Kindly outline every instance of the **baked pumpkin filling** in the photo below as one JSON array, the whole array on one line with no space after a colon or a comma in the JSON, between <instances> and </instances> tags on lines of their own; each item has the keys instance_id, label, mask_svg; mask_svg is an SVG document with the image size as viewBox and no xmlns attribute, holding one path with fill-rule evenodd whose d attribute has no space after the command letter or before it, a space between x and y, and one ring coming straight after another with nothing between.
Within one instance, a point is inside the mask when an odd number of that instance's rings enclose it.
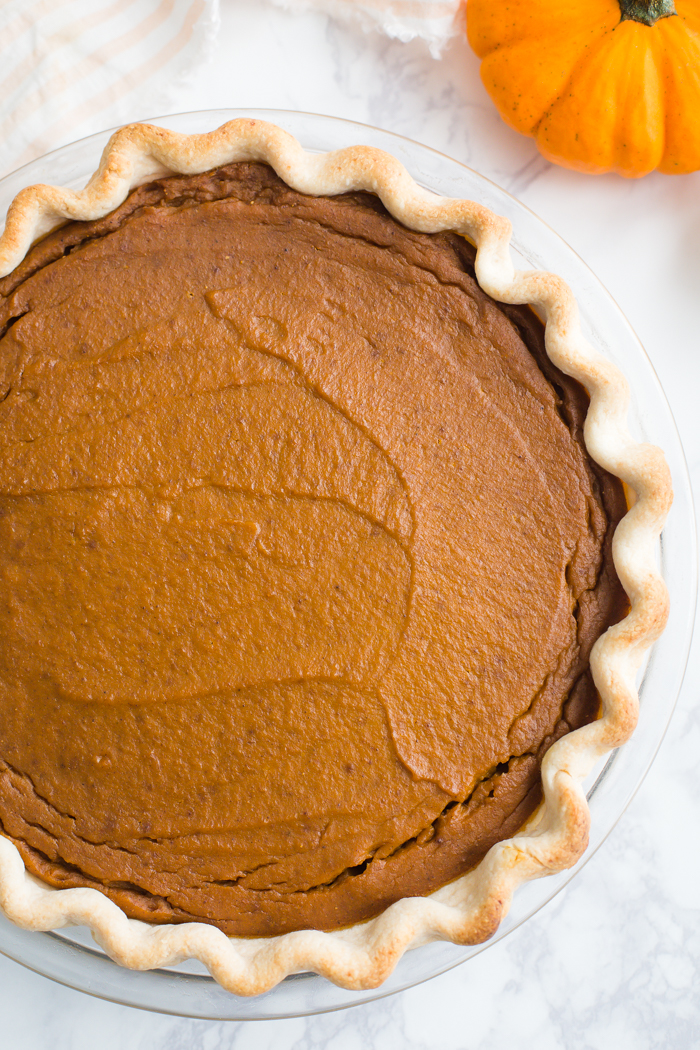
<instances>
[{"instance_id":1,"label":"baked pumpkin filling","mask_svg":"<svg viewBox=\"0 0 700 1050\"><path fill-rule=\"evenodd\" d=\"M476 864L492 844L514 833L540 802L540 760L554 739L596 717L598 700L587 665L592 644L627 608L609 553L613 529L626 509L621 484L589 459L580 434L588 396L545 357L542 325L527 308L497 305L475 283L472 246L455 234L423 235L401 227L369 193L316 199L293 192L264 164L233 164L202 176L165 178L137 190L103 220L68 224L44 239L0 286L0 818L30 870L54 886L95 885L135 917L157 922L201 920L238 935L269 935L306 927L332 929L368 918L402 897L430 892Z\"/></svg>"}]
</instances>

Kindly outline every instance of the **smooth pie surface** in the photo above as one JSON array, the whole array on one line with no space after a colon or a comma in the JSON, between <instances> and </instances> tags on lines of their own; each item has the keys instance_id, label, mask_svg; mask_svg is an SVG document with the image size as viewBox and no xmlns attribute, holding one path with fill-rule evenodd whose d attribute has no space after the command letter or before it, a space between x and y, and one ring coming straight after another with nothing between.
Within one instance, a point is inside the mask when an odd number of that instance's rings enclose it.
<instances>
[{"instance_id":1,"label":"smooth pie surface","mask_svg":"<svg viewBox=\"0 0 700 1050\"><path fill-rule=\"evenodd\" d=\"M263 165L232 165L208 176L169 179L137 191L116 214L92 224L73 224L48 237L1 287L6 328L0 351L0 807L2 823L32 870L56 885L98 885L133 915L157 921L205 919L232 933L258 935L307 926L330 928L366 918L402 896L429 891L474 864L495 841L515 831L539 800L538 763L551 740L594 716L597 700L586 667L591 644L624 609L608 551L612 529L625 509L621 489L586 457L579 434L586 394L545 361L540 326L525 310L500 308L475 285L470 247L454 235L418 235L400 226L367 194L315 200L292 192Z\"/></svg>"}]
</instances>

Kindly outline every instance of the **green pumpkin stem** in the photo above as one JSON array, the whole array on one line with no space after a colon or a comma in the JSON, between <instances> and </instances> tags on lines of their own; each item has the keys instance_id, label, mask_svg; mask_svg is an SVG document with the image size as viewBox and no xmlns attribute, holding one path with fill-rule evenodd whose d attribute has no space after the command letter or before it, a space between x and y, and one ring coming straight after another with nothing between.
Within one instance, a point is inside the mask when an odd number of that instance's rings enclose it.
<instances>
[{"instance_id":1,"label":"green pumpkin stem","mask_svg":"<svg viewBox=\"0 0 700 1050\"><path fill-rule=\"evenodd\" d=\"M652 26L660 19L676 15L676 11L673 0L618 0L621 11L621 21L628 20L633 20L648 26Z\"/></svg>"}]
</instances>

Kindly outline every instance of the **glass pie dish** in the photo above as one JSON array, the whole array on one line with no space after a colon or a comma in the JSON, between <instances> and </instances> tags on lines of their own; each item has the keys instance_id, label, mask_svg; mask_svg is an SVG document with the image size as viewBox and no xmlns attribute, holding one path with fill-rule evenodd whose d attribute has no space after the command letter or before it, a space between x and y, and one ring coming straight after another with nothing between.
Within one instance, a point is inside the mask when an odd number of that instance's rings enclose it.
<instances>
[{"instance_id":1,"label":"glass pie dish","mask_svg":"<svg viewBox=\"0 0 700 1050\"><path fill-rule=\"evenodd\" d=\"M633 742L601 762L586 782L593 816L592 848L599 844L617 819L643 776L659 743L680 684L691 624L693 573L688 570L693 559L692 518L680 447L673 423L651 369L626 322L583 264L538 220L514 200L466 168L430 150L386 133L319 116L250 111L213 111L168 118L158 123L173 130L188 132L207 131L234 117L263 118L289 131L312 153L350 145L377 146L399 159L419 184L445 197L471 199L510 219L515 229L513 252L528 268L545 269L563 277L573 289L580 304L584 334L631 381L633 407L629 419L633 437L660 445L669 459L677 490L676 505L660 548L661 565L672 597L672 623L644 667L641 686L641 720ZM310 975L298 975L254 1000L240 1000L218 987L197 962L137 973L119 968L90 943L89 934L80 928L49 934L26 933L3 923L0 950L39 971L71 985L120 1002L192 1016L227 1018L277 1017L337 1008L386 994L425 979L484 949L484 945L464 949L440 942L408 953L379 992L346 992ZM95 166L105 135L84 140L22 169L1 184L7 203L21 187L39 181L75 188L82 186ZM575 873L575 869L522 887L494 942L540 907Z\"/></svg>"}]
</instances>

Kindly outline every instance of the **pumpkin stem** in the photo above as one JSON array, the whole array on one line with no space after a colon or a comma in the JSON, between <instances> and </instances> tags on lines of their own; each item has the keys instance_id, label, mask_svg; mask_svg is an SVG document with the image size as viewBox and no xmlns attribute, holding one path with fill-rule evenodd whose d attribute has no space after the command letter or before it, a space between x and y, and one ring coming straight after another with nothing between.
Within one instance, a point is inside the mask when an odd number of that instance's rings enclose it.
<instances>
[{"instance_id":1,"label":"pumpkin stem","mask_svg":"<svg viewBox=\"0 0 700 1050\"><path fill-rule=\"evenodd\" d=\"M633 20L648 26L652 26L660 19L675 15L676 11L673 0L618 0L621 11L621 21L628 20Z\"/></svg>"}]
</instances>

